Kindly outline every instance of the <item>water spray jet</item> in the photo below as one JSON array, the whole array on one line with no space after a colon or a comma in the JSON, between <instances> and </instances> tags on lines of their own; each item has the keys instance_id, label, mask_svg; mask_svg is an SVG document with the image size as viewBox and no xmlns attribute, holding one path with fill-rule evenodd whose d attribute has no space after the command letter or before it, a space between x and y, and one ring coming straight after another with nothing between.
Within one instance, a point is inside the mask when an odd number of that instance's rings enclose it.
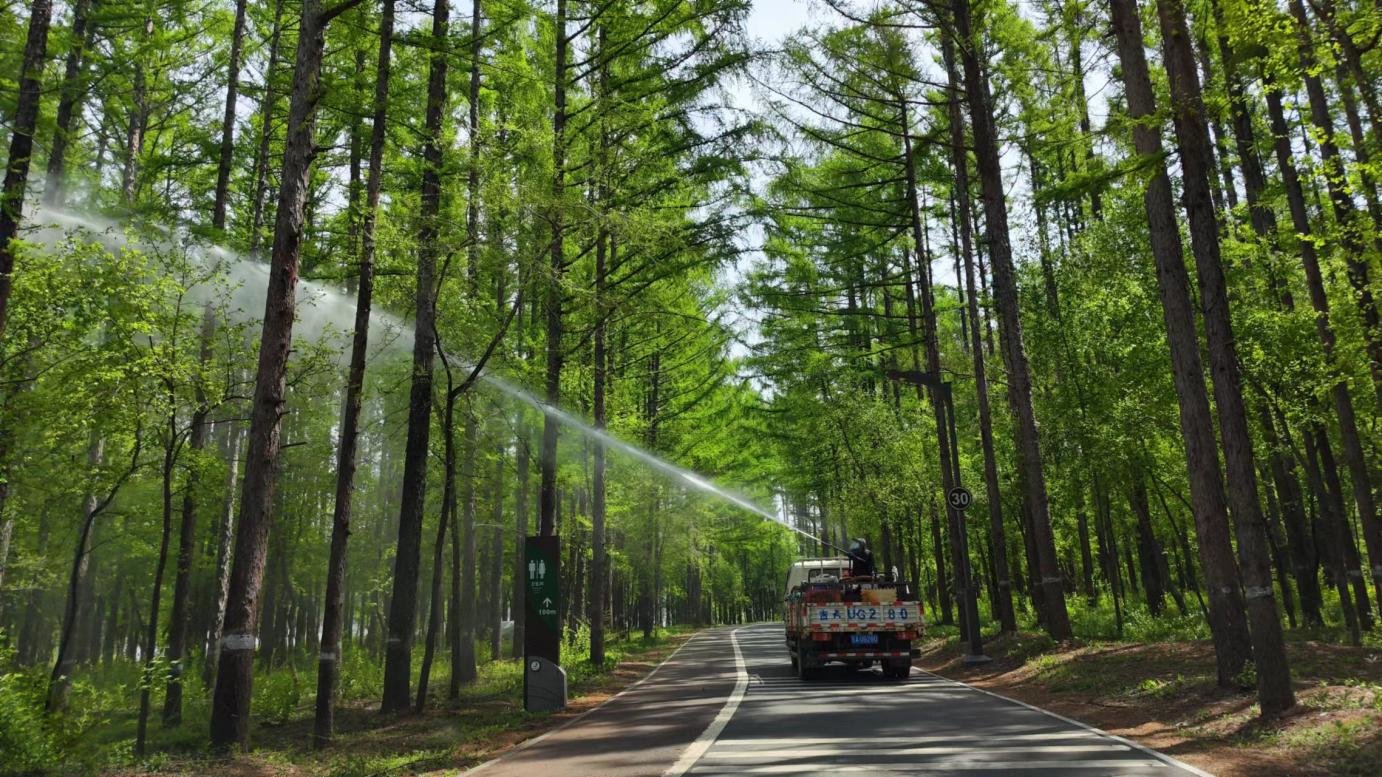
<instances>
[{"instance_id":1,"label":"water spray jet","mask_svg":"<svg viewBox=\"0 0 1382 777\"><path fill-rule=\"evenodd\" d=\"M769 520L817 543L821 539L784 521L778 513L756 503L751 498L714 483L699 474L622 439L496 375L482 370L475 379L505 396L538 411L582 435L641 462L676 481L761 518ZM227 313L258 319L256 311L264 308L269 268L263 261L227 248L197 240L183 230L154 227L166 245L150 244L148 248L181 250L205 270L219 272L232 282L231 296L236 309ZM344 334L353 330L356 300L323 284L299 278L295 329L311 338L323 339L329 334ZM102 218L45 207L34 213L30 220L40 243L57 244L66 233L80 229L99 239L108 250L139 246L119 224ZM376 310L370 316L371 334L377 327L392 337L370 339L377 356L392 352L400 355L412 352L413 328L397 315ZM189 289L189 294L206 297L205 302L212 303L212 289ZM474 364L452 357L453 363L472 371Z\"/></svg>"}]
</instances>

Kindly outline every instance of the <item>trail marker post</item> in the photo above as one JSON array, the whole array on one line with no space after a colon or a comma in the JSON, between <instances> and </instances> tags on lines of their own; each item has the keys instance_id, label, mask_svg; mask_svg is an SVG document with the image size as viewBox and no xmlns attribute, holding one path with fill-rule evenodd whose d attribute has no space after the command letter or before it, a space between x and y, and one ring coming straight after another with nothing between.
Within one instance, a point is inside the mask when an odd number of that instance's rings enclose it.
<instances>
[{"instance_id":1,"label":"trail marker post","mask_svg":"<svg viewBox=\"0 0 1382 777\"><path fill-rule=\"evenodd\" d=\"M567 677L559 664L561 636L560 610L561 606L560 575L560 540L554 536L527 536L525 540L525 567L524 606L525 618L524 641L524 708L531 712L561 710L567 705Z\"/></svg>"}]
</instances>

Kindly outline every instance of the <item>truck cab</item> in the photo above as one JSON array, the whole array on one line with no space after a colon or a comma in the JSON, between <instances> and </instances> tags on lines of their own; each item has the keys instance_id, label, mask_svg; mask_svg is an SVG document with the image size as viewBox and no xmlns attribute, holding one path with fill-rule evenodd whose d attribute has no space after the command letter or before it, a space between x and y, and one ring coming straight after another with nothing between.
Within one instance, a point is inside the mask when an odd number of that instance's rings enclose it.
<instances>
[{"instance_id":1,"label":"truck cab","mask_svg":"<svg viewBox=\"0 0 1382 777\"><path fill-rule=\"evenodd\" d=\"M784 596L790 596L793 590L804 583L828 578L836 582L850 573L850 560L844 557L798 560L789 568Z\"/></svg>"},{"instance_id":2,"label":"truck cab","mask_svg":"<svg viewBox=\"0 0 1382 777\"><path fill-rule=\"evenodd\" d=\"M858 669L880 664L885 677L900 679L909 676L912 658L919 656L919 649L912 646L924 626L922 608L908 583L878 576L852 577L850 559L843 557L798 560L788 570L784 600L784 620L787 648L792 665L801 680L811 679L817 669L829 663L838 662Z\"/></svg>"}]
</instances>

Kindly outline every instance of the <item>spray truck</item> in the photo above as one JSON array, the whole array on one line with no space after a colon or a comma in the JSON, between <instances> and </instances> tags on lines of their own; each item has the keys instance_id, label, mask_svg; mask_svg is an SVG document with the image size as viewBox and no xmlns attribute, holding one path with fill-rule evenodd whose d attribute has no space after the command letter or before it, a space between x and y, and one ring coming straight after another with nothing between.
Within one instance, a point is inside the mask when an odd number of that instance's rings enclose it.
<instances>
[{"instance_id":1,"label":"spray truck","mask_svg":"<svg viewBox=\"0 0 1382 777\"><path fill-rule=\"evenodd\" d=\"M799 560L790 567L786 583L785 610L786 645L793 668L802 681L813 679L817 669L831 662L840 662L855 669L879 664L885 677L904 680L910 673L911 661L921 653L913 644L921 635L924 624L922 608L910 585L872 574L856 575L853 558L844 557Z\"/></svg>"}]
</instances>

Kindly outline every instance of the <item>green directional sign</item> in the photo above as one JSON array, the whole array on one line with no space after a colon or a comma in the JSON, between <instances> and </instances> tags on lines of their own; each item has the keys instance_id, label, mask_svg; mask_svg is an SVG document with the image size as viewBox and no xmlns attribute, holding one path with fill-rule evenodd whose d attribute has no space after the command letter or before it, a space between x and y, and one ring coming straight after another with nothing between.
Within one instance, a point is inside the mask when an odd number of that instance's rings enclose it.
<instances>
[{"instance_id":1,"label":"green directional sign","mask_svg":"<svg viewBox=\"0 0 1382 777\"><path fill-rule=\"evenodd\" d=\"M531 536L526 538L524 562L525 580L525 656L542 656L554 662L559 662L560 634L560 552L558 538L550 536Z\"/></svg>"}]
</instances>

